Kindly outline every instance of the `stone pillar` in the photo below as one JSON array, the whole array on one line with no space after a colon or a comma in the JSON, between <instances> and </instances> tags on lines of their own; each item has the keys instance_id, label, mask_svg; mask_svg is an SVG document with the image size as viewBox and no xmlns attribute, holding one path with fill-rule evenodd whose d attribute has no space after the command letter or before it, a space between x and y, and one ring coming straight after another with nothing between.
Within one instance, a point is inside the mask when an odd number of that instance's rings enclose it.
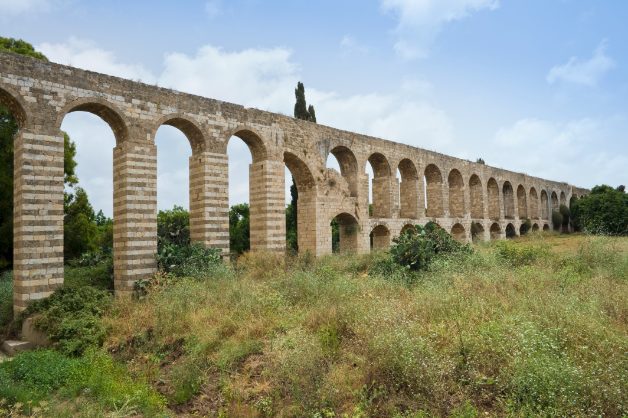
<instances>
[{"instance_id":1,"label":"stone pillar","mask_svg":"<svg viewBox=\"0 0 628 418\"><path fill-rule=\"evenodd\" d=\"M155 256L157 249L156 192L157 171L156 166L156 148L154 144L144 141L140 142L126 141L115 147L113 151L114 179L114 194L113 198L114 208L114 288L117 296L125 296L131 293L137 280L148 278L156 272Z\"/></svg>"},{"instance_id":2,"label":"stone pillar","mask_svg":"<svg viewBox=\"0 0 628 418\"><path fill-rule=\"evenodd\" d=\"M45 298L63 283L63 214L64 192L64 136L60 133L53 135L45 135L29 130L19 130L14 140L14 215L13 224L14 238L13 305L15 314L26 308L30 301Z\"/></svg>"},{"instance_id":3,"label":"stone pillar","mask_svg":"<svg viewBox=\"0 0 628 418\"><path fill-rule=\"evenodd\" d=\"M252 251L260 251L285 252L285 196L284 161L264 160L251 164L249 169L250 203L250 242Z\"/></svg>"},{"instance_id":4,"label":"stone pillar","mask_svg":"<svg viewBox=\"0 0 628 418\"><path fill-rule=\"evenodd\" d=\"M372 181L373 209L373 218L391 218L391 190L390 183L391 185L390 177L374 177Z\"/></svg>"},{"instance_id":5,"label":"stone pillar","mask_svg":"<svg viewBox=\"0 0 628 418\"><path fill-rule=\"evenodd\" d=\"M317 243L319 239L319 233L317 230L317 202L315 189L311 189L299 191L297 206L297 228L299 253L309 252L313 255L318 255L318 247ZM325 229L330 229L329 224Z\"/></svg>"},{"instance_id":6,"label":"stone pillar","mask_svg":"<svg viewBox=\"0 0 628 418\"><path fill-rule=\"evenodd\" d=\"M229 215L228 192L228 156L224 154L199 151L190 157L189 163L190 177L190 232L192 241L200 243L209 248L220 248L224 256L229 253Z\"/></svg>"},{"instance_id":7,"label":"stone pillar","mask_svg":"<svg viewBox=\"0 0 628 418\"><path fill-rule=\"evenodd\" d=\"M418 208L420 207L419 200L419 181L416 179L407 179L401 181L399 188L400 190L400 218L410 218L415 219L419 217Z\"/></svg>"}]
</instances>

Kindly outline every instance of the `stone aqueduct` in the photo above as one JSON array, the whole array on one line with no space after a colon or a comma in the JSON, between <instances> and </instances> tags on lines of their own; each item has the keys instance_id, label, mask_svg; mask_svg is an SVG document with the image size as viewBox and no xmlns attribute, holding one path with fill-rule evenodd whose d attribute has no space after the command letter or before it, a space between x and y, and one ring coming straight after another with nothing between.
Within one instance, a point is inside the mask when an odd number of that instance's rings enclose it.
<instances>
[{"instance_id":1,"label":"stone aqueduct","mask_svg":"<svg viewBox=\"0 0 628 418\"><path fill-rule=\"evenodd\" d=\"M227 143L232 135L241 138L251 150L250 180L251 250L285 251L285 165L290 169L298 189L298 249L320 255L332 252L330 221L336 217L340 225L340 249L364 252L384 247L407 226L434 220L460 240L471 240L471 223L475 223L473 238L487 240L517 233L525 218L531 219L535 229L551 227L551 209L587 193L585 189L467 161L423 149L315 124L276 114L12 54L0 54L0 103L10 108L20 127L15 139L14 214L14 305L17 312L32 300L45 297L63 282L63 137L60 127L65 114L82 110L100 116L113 130L117 143L113 150L114 212L114 281L117 294L131 293L135 281L154 273L157 242L156 209L157 205L155 132L162 125L171 125L182 131L190 142L189 181L191 235L194 241L229 251L228 209L228 168ZM372 180L373 210L369 216L369 177L364 171L369 161L375 174ZM337 158L341 173L325 167L329 152ZM398 168L402 181L395 176Z\"/></svg>"}]
</instances>

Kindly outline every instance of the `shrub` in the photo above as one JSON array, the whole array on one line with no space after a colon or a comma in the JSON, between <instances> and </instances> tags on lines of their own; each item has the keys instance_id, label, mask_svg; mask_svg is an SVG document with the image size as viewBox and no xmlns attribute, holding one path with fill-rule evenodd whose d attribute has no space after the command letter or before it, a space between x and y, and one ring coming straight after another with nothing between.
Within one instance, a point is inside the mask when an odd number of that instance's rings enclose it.
<instances>
[{"instance_id":1,"label":"shrub","mask_svg":"<svg viewBox=\"0 0 628 418\"><path fill-rule=\"evenodd\" d=\"M172 210L160 210L157 216L158 242L160 247L164 245L172 244L182 246L190 245L189 212L181 207L175 205Z\"/></svg>"},{"instance_id":2,"label":"shrub","mask_svg":"<svg viewBox=\"0 0 628 418\"><path fill-rule=\"evenodd\" d=\"M628 194L620 187L614 189L609 186L603 185L594 187L589 195L585 196L575 201L572 206L572 215L575 228L584 231L595 234L622 235L628 235Z\"/></svg>"},{"instance_id":3,"label":"shrub","mask_svg":"<svg viewBox=\"0 0 628 418\"><path fill-rule=\"evenodd\" d=\"M549 249L545 246L538 246L523 245L509 241L500 241L495 244L497 256L513 267L528 265L533 263L549 254Z\"/></svg>"},{"instance_id":4,"label":"shrub","mask_svg":"<svg viewBox=\"0 0 628 418\"><path fill-rule=\"evenodd\" d=\"M441 227L432 222L428 222L424 227L417 225L413 228L407 230L397 238L394 239L390 252L393 260L399 264L411 270L419 270L426 269L434 257L439 254L453 253L461 251L470 251L470 246L461 244L457 241Z\"/></svg>"},{"instance_id":5,"label":"shrub","mask_svg":"<svg viewBox=\"0 0 628 418\"><path fill-rule=\"evenodd\" d=\"M212 248L206 248L200 244L182 245L177 245L170 243L164 243L159 249L157 256L159 268L166 272L171 273L180 277L186 276L195 277L202 277L215 271L217 267L222 265L222 262L220 249Z\"/></svg>"},{"instance_id":6,"label":"shrub","mask_svg":"<svg viewBox=\"0 0 628 418\"><path fill-rule=\"evenodd\" d=\"M113 291L113 260L111 256L100 252L89 252L83 254L80 258L73 260L65 267L64 276L64 286L71 287L92 286L100 289Z\"/></svg>"},{"instance_id":7,"label":"shrub","mask_svg":"<svg viewBox=\"0 0 628 418\"><path fill-rule=\"evenodd\" d=\"M55 348L67 355L76 356L82 355L87 349L101 346L105 337L105 328L100 319L111 302L111 297L108 292L88 286L81 287L63 287L55 291L50 297L33 302L23 313L21 317L34 316L34 327L46 333Z\"/></svg>"},{"instance_id":8,"label":"shrub","mask_svg":"<svg viewBox=\"0 0 628 418\"><path fill-rule=\"evenodd\" d=\"M563 215L558 210L554 210L552 213L552 221L553 227L556 231L557 230L562 226L563 222Z\"/></svg>"},{"instance_id":9,"label":"shrub","mask_svg":"<svg viewBox=\"0 0 628 418\"><path fill-rule=\"evenodd\" d=\"M19 412L32 413L28 410L32 404L44 400L50 400L54 395L70 399L80 395L90 398L102 405L106 409L114 410L124 407L135 415L140 412L151 416L162 410L164 405L163 398L159 395L144 382L133 380L124 367L116 363L105 353L98 351L89 351L84 358L71 358L52 350L38 350L19 354L11 361L0 363L0 399L7 401Z\"/></svg>"},{"instance_id":10,"label":"shrub","mask_svg":"<svg viewBox=\"0 0 628 418\"><path fill-rule=\"evenodd\" d=\"M521 226L520 233L522 235L524 235L528 233L532 227L532 224L530 219L526 218L522 224Z\"/></svg>"},{"instance_id":11,"label":"shrub","mask_svg":"<svg viewBox=\"0 0 628 418\"><path fill-rule=\"evenodd\" d=\"M0 332L12 321L13 315L13 299L12 272L0 273Z\"/></svg>"}]
</instances>

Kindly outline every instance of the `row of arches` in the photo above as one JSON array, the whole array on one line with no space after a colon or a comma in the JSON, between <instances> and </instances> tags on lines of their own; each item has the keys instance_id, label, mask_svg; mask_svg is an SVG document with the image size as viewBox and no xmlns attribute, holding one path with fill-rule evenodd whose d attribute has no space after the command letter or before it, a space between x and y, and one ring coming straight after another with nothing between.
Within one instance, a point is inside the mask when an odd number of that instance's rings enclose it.
<instances>
[{"instance_id":1,"label":"row of arches","mask_svg":"<svg viewBox=\"0 0 628 418\"><path fill-rule=\"evenodd\" d=\"M459 169L451 169L445 178L439 167L431 162L421 174L412 160L405 158L398 163L396 179L393 179L393 171L387 159L383 154L375 152L366 159L365 174L370 179L369 202L371 206L370 216L374 218L392 218L394 202L398 202L398 217L418 219L424 214L430 218L450 217L462 218L468 215L472 219L513 219L517 218L549 219L550 211L558 209L559 204L566 204L566 196L564 191L560 191L560 196L553 190L549 199L547 190L541 190L540 194L534 186L528 189L521 183L515 189L511 181L504 181L501 188L494 177L490 177L484 187L480 175L473 173L466 181ZM337 146L330 151L327 166L333 168L338 165L341 174L346 180L353 197L358 197L358 162L352 151L345 146ZM337 160L337 164L329 163L332 156ZM467 201L465 194L468 187L469 196ZM391 190L398 182L398 190Z\"/></svg>"}]
</instances>

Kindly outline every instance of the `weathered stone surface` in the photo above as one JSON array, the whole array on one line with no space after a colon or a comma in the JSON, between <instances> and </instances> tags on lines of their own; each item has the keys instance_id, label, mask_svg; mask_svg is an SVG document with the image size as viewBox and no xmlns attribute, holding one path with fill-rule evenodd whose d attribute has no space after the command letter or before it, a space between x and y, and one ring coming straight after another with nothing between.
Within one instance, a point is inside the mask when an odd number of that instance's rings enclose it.
<instances>
[{"instance_id":1,"label":"weathered stone surface","mask_svg":"<svg viewBox=\"0 0 628 418\"><path fill-rule=\"evenodd\" d=\"M77 111L94 112L110 125L116 137L114 156L114 262L116 294L130 294L134 282L155 272L156 230L156 158L155 135L160 125L171 125L181 130L189 140L193 152L189 162L190 184L191 237L195 241L228 252L228 162L226 151L229 138L237 135L248 145L253 158L250 166L251 246L252 250L285 251L284 192L284 165L288 167L295 179L299 193L298 210L298 248L318 256L332 251L330 221L336 217L340 223L341 251L369 252L371 246L382 249L407 226L434 220L460 240L503 238L507 228L517 233L527 216L537 230L551 228L551 210L589 191L574 186L480 164L402 144L337 129L255 109L15 55L1 53L0 58L0 103L10 108L21 126L15 142L14 310L23 310L31 300L47 297L63 280L63 136L59 128L66 113ZM328 154L336 156L341 173L325 167ZM369 216L369 180L373 191L373 214ZM365 171L367 162L373 166L374 178L370 180ZM394 175L399 169L401 182Z\"/></svg>"},{"instance_id":2,"label":"weathered stone surface","mask_svg":"<svg viewBox=\"0 0 628 418\"><path fill-rule=\"evenodd\" d=\"M25 341L5 340L2 345L2 349L6 354L10 356L14 356L21 352L30 350L34 348L34 346L32 343Z\"/></svg>"},{"instance_id":3,"label":"weathered stone surface","mask_svg":"<svg viewBox=\"0 0 628 418\"><path fill-rule=\"evenodd\" d=\"M22 341L28 342L37 347L44 347L50 345L50 341L45 333L35 328L33 323L35 318L29 317L24 320L22 324L22 328L20 337Z\"/></svg>"}]
</instances>

